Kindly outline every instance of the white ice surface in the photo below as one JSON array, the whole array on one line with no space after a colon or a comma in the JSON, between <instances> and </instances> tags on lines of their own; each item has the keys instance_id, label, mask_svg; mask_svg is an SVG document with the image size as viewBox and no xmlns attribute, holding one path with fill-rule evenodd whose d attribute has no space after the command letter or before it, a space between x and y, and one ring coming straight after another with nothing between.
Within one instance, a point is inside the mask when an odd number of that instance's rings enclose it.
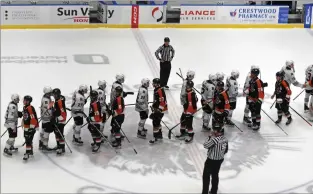
<instances>
[{"instance_id":1,"label":"white ice surface","mask_svg":"<svg viewBox=\"0 0 313 194\"><path fill-rule=\"evenodd\" d=\"M239 81L242 86L251 65L260 65L262 80L269 83L269 87L265 89L267 95L262 108L273 118L276 119L276 109L269 109L273 101L268 97L273 91L275 80L275 74L288 59L295 60L296 76L299 82L304 82L304 70L309 64L313 64L313 32L301 29L282 30L266 29L250 29L242 30L220 29L198 30L168 29L146 29L138 31L115 29L85 29L81 30L9 30L1 31L1 56L28 56L49 55L68 56L69 62L65 64L1 64L1 134L5 131L3 118L12 93L18 93L21 97L28 94L34 98L33 103L38 115L43 86L59 87L64 95L70 97L72 92L81 84L91 85L95 88L99 79L105 79L111 85L117 72L125 74L127 90L137 92L137 87L143 77L151 78L158 76L159 68L154 53L165 36L169 36L176 51L176 56L173 61L172 72L169 82L171 89L167 94L169 103L169 114L163 119L170 127L178 123L181 112L179 97L181 79L175 74L180 67L185 74L189 68L196 72L195 82L198 86L210 73L223 72L228 76L232 69L238 69L240 73ZM201 175L206 154L202 144L208 134L201 132L201 111L197 116L194 123L196 134L194 143L186 145L167 138L167 129L163 126L165 140L164 144L151 146L144 140L136 138L138 115L130 106L126 112L126 118L123 128L139 154L135 155L130 144L125 140L120 154L116 155L108 146L103 146L99 154L90 154L91 136L86 128L83 132L84 146L78 148L71 144L72 137L71 122L66 126L65 133L73 154L67 153L62 157L56 157L55 153L43 154L38 151L38 132L35 136L34 144L35 157L26 164L22 162L24 148L20 148L19 152L11 158L1 155L1 193L35 193L39 192L60 193L90 192L97 193L123 192L140 193L201 193L202 186ZM266 115L262 113L262 127L259 133L254 133L241 124L245 102L245 98L240 98L233 116L235 122L245 132L241 133L235 128L227 128L226 133L230 143L230 150L220 172L220 193L273 193L280 192L309 193L313 191L313 129L292 111L293 123L289 126L281 125L289 135L285 135ZM110 65L84 65L75 63L72 59L72 54L103 54L109 57ZM292 101L290 105L303 115L303 94L296 101ZM21 128L15 145L24 144ZM136 93L126 98L126 103L135 103ZM292 99L302 90L292 86ZM149 130L148 139L152 137L150 120L146 124ZM50 135L50 146L55 146L54 135ZM7 135L1 139L2 152ZM109 134L110 127L107 123L105 133Z\"/></svg>"}]
</instances>

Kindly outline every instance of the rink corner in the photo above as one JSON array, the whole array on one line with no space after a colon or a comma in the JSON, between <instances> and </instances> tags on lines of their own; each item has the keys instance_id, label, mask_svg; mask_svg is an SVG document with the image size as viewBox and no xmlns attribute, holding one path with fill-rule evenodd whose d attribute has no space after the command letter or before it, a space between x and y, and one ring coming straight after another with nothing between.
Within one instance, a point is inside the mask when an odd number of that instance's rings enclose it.
<instances>
[{"instance_id":1,"label":"rink corner","mask_svg":"<svg viewBox=\"0 0 313 194\"><path fill-rule=\"evenodd\" d=\"M187 28L191 29L193 28L197 29L202 28L235 28L233 29L240 28L272 28L281 29L300 28L304 28L303 24L139 24L138 28ZM2 25L1 24L0 29L52 29L75 29L108 28L131 28L133 27L129 24L73 24L69 25ZM313 25L310 27L313 28Z\"/></svg>"}]
</instances>

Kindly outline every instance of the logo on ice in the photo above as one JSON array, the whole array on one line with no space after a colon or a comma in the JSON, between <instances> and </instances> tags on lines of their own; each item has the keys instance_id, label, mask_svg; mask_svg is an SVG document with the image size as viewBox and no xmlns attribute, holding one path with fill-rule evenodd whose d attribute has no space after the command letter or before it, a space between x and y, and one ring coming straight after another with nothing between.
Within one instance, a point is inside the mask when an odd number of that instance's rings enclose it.
<instances>
[{"instance_id":1,"label":"logo on ice","mask_svg":"<svg viewBox=\"0 0 313 194\"><path fill-rule=\"evenodd\" d=\"M60 16L69 16L63 20L73 20L74 23L89 23L89 8L87 7L82 7L79 9L65 9L62 7L61 7L57 9L57 15Z\"/></svg>"}]
</instances>

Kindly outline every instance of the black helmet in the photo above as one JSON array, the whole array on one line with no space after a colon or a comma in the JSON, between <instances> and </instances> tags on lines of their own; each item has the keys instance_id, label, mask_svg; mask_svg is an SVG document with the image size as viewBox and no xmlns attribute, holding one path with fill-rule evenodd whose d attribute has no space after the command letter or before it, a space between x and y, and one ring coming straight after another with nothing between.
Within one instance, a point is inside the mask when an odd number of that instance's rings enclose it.
<instances>
[{"instance_id":1,"label":"black helmet","mask_svg":"<svg viewBox=\"0 0 313 194\"><path fill-rule=\"evenodd\" d=\"M28 95L24 96L24 101L28 101L30 104L32 101L32 97Z\"/></svg>"},{"instance_id":2,"label":"black helmet","mask_svg":"<svg viewBox=\"0 0 313 194\"><path fill-rule=\"evenodd\" d=\"M153 84L161 85L159 84L161 83L159 78L154 78L152 81Z\"/></svg>"},{"instance_id":3,"label":"black helmet","mask_svg":"<svg viewBox=\"0 0 313 194\"><path fill-rule=\"evenodd\" d=\"M286 74L282 71L280 71L276 73L276 76L279 77L284 77L284 74Z\"/></svg>"},{"instance_id":4,"label":"black helmet","mask_svg":"<svg viewBox=\"0 0 313 194\"><path fill-rule=\"evenodd\" d=\"M124 91L123 90L122 87L118 86L115 88L115 91L120 94Z\"/></svg>"},{"instance_id":5,"label":"black helmet","mask_svg":"<svg viewBox=\"0 0 313 194\"><path fill-rule=\"evenodd\" d=\"M193 88L194 86L194 85L193 81L187 81L186 86L187 89Z\"/></svg>"},{"instance_id":6,"label":"black helmet","mask_svg":"<svg viewBox=\"0 0 313 194\"><path fill-rule=\"evenodd\" d=\"M224 88L224 82L220 81L218 81L216 85L218 87Z\"/></svg>"},{"instance_id":7,"label":"black helmet","mask_svg":"<svg viewBox=\"0 0 313 194\"><path fill-rule=\"evenodd\" d=\"M258 76L260 72L259 69L255 68L251 70L251 74Z\"/></svg>"},{"instance_id":8,"label":"black helmet","mask_svg":"<svg viewBox=\"0 0 313 194\"><path fill-rule=\"evenodd\" d=\"M96 101L98 98L98 92L94 90L93 89L90 93L91 102L92 101Z\"/></svg>"},{"instance_id":9,"label":"black helmet","mask_svg":"<svg viewBox=\"0 0 313 194\"><path fill-rule=\"evenodd\" d=\"M170 42L170 41L169 37L165 37L164 40L164 42Z\"/></svg>"},{"instance_id":10,"label":"black helmet","mask_svg":"<svg viewBox=\"0 0 313 194\"><path fill-rule=\"evenodd\" d=\"M52 90L53 95L59 97L61 94L61 90L59 88L55 88L54 90L53 88L53 92Z\"/></svg>"}]
</instances>

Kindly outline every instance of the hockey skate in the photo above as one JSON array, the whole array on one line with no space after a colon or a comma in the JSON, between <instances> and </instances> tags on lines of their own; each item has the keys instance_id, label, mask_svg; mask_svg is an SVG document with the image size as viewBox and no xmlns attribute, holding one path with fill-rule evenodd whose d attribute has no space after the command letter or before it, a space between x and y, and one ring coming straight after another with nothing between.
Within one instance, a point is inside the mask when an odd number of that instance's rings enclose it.
<instances>
[{"instance_id":1,"label":"hockey skate","mask_svg":"<svg viewBox=\"0 0 313 194\"><path fill-rule=\"evenodd\" d=\"M227 126L234 127L235 125L231 120L227 119L226 119L225 123Z\"/></svg>"},{"instance_id":2,"label":"hockey skate","mask_svg":"<svg viewBox=\"0 0 313 194\"><path fill-rule=\"evenodd\" d=\"M212 129L210 127L203 125L202 127L202 131L204 132L208 132Z\"/></svg>"},{"instance_id":3,"label":"hockey skate","mask_svg":"<svg viewBox=\"0 0 313 194\"><path fill-rule=\"evenodd\" d=\"M43 144L43 143L40 139L39 141L39 150L42 150Z\"/></svg>"},{"instance_id":4,"label":"hockey skate","mask_svg":"<svg viewBox=\"0 0 313 194\"><path fill-rule=\"evenodd\" d=\"M305 103L304 108L304 113L308 113L309 112L309 108Z\"/></svg>"},{"instance_id":5,"label":"hockey skate","mask_svg":"<svg viewBox=\"0 0 313 194\"><path fill-rule=\"evenodd\" d=\"M79 138L75 138L75 136L73 136L73 143L76 145L82 146L83 144L83 140L82 142L80 136Z\"/></svg>"},{"instance_id":6,"label":"hockey skate","mask_svg":"<svg viewBox=\"0 0 313 194\"><path fill-rule=\"evenodd\" d=\"M56 150L56 154L59 156L65 154L65 148L60 148Z\"/></svg>"},{"instance_id":7,"label":"hockey skate","mask_svg":"<svg viewBox=\"0 0 313 194\"><path fill-rule=\"evenodd\" d=\"M16 148L13 146L11 146L10 149L11 152L17 152L18 150L18 148Z\"/></svg>"},{"instance_id":8,"label":"hockey skate","mask_svg":"<svg viewBox=\"0 0 313 194\"><path fill-rule=\"evenodd\" d=\"M121 149L121 142L115 141L112 142L112 147L116 148L117 149Z\"/></svg>"},{"instance_id":9,"label":"hockey skate","mask_svg":"<svg viewBox=\"0 0 313 194\"><path fill-rule=\"evenodd\" d=\"M256 124L253 124L252 128L254 131L258 131L260 128L260 126Z\"/></svg>"},{"instance_id":10,"label":"hockey skate","mask_svg":"<svg viewBox=\"0 0 313 194\"><path fill-rule=\"evenodd\" d=\"M244 117L243 121L245 125L249 126L247 127L252 127L252 122L250 118L248 117Z\"/></svg>"},{"instance_id":11,"label":"hockey skate","mask_svg":"<svg viewBox=\"0 0 313 194\"><path fill-rule=\"evenodd\" d=\"M41 149L43 152L48 152L53 151L53 149L48 147L48 146L43 145Z\"/></svg>"},{"instance_id":12,"label":"hockey skate","mask_svg":"<svg viewBox=\"0 0 313 194\"><path fill-rule=\"evenodd\" d=\"M96 153L100 151L100 145L95 145L94 147L93 145L92 153Z\"/></svg>"},{"instance_id":13,"label":"hockey skate","mask_svg":"<svg viewBox=\"0 0 313 194\"><path fill-rule=\"evenodd\" d=\"M27 161L29 158L29 154L25 153L23 159L25 161Z\"/></svg>"},{"instance_id":14,"label":"hockey skate","mask_svg":"<svg viewBox=\"0 0 313 194\"><path fill-rule=\"evenodd\" d=\"M278 118L275 122L275 124L277 124L281 123L282 119L280 118Z\"/></svg>"},{"instance_id":15,"label":"hockey skate","mask_svg":"<svg viewBox=\"0 0 313 194\"><path fill-rule=\"evenodd\" d=\"M188 135L189 134L185 132L183 133L179 134L181 135L176 135L175 137L180 140L185 140L185 139Z\"/></svg>"},{"instance_id":16,"label":"hockey skate","mask_svg":"<svg viewBox=\"0 0 313 194\"><path fill-rule=\"evenodd\" d=\"M146 139L146 133L143 131L139 131L138 129L137 134L138 139L139 138Z\"/></svg>"},{"instance_id":17,"label":"hockey skate","mask_svg":"<svg viewBox=\"0 0 313 194\"><path fill-rule=\"evenodd\" d=\"M12 156L12 153L9 149L5 148L4 150L4 154L8 156Z\"/></svg>"},{"instance_id":18,"label":"hockey skate","mask_svg":"<svg viewBox=\"0 0 313 194\"><path fill-rule=\"evenodd\" d=\"M153 140L149 140L149 143L152 144L161 143L161 139L155 138L151 139Z\"/></svg>"},{"instance_id":19,"label":"hockey skate","mask_svg":"<svg viewBox=\"0 0 313 194\"><path fill-rule=\"evenodd\" d=\"M292 118L290 117L289 117L286 123L286 125L288 125L292 122Z\"/></svg>"},{"instance_id":20,"label":"hockey skate","mask_svg":"<svg viewBox=\"0 0 313 194\"><path fill-rule=\"evenodd\" d=\"M185 139L185 143L190 143L194 140L193 139L194 134L189 134Z\"/></svg>"}]
</instances>

